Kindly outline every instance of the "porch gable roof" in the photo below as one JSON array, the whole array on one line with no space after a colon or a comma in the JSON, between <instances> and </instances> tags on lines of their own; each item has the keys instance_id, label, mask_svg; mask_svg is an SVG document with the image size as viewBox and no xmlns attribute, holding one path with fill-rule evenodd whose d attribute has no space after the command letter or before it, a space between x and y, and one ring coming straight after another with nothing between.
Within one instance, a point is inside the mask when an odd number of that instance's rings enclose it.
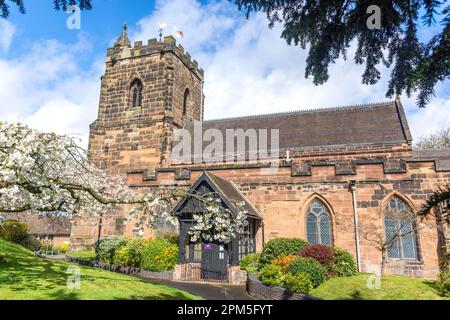
<instances>
[{"instance_id":1,"label":"porch gable roof","mask_svg":"<svg viewBox=\"0 0 450 320\"><path fill-rule=\"evenodd\" d=\"M203 181L204 182L209 185L213 190L221 199L225 204L235 215L238 213L238 209L235 203L244 203L243 209L247 211L247 216L256 219L261 220L262 218L259 212L246 198L236 187L233 183L215 175L206 171L204 171L194 184L190 188L190 192L195 192ZM181 210L186 202L190 199L186 198L182 198L176 205L173 210L175 214Z\"/></svg>"}]
</instances>

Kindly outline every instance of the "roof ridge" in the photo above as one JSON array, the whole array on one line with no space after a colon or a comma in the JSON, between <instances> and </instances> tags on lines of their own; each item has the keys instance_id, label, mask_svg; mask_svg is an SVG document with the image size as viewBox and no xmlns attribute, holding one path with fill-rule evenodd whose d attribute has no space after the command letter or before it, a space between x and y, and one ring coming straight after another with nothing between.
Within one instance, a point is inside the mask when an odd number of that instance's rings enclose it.
<instances>
[{"instance_id":1,"label":"roof ridge","mask_svg":"<svg viewBox=\"0 0 450 320\"><path fill-rule=\"evenodd\" d=\"M296 110L288 111L273 113L267 113L251 115L239 116L233 117L212 119L202 121L205 123L209 122L222 121L242 119L257 118L261 117L282 116L286 115L306 113L317 112L335 111L337 112L363 108L367 107L371 107L382 106L395 103L395 101L385 101L383 102L376 102L359 104L349 105L336 106L332 107L319 107L300 110Z\"/></svg>"}]
</instances>

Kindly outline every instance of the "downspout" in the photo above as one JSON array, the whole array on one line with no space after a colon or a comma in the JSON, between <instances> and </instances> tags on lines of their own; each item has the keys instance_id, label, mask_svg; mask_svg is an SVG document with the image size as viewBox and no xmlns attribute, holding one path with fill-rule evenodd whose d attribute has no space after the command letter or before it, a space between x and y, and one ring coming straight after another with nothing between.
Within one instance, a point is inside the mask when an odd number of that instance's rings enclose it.
<instances>
[{"instance_id":1,"label":"downspout","mask_svg":"<svg viewBox=\"0 0 450 320\"><path fill-rule=\"evenodd\" d=\"M361 265L360 244L359 230L358 213L357 207L356 190L356 183L355 181L351 181L349 185L349 189L352 193L353 210L354 216L355 239L356 247L356 255L358 268L358 272L361 272Z\"/></svg>"}]
</instances>

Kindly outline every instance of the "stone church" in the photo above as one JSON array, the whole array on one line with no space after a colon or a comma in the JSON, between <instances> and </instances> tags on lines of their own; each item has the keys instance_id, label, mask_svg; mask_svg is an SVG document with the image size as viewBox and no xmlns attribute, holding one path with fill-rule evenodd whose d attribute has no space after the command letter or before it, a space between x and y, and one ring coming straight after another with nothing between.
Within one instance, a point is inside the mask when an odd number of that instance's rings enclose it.
<instances>
[{"instance_id":1,"label":"stone church","mask_svg":"<svg viewBox=\"0 0 450 320\"><path fill-rule=\"evenodd\" d=\"M124 175L130 187L142 190L164 186L176 186L190 188L204 188L220 193L223 203L233 211L233 203L244 202L248 211L249 223L246 233L227 247L230 257L226 264L236 265L240 258L251 252L260 251L265 242L278 237L299 237L311 242L338 246L348 251L358 259L362 271L375 272L379 268L381 256L376 243L355 226L370 222L377 232L387 237L401 222L412 232L397 238L387 251L386 272L417 277L435 277L449 232L433 217L423 221L406 221L386 216L386 211L417 211L426 198L436 189L450 182L450 150L418 152L412 150L412 138L405 113L400 100L371 104L298 111L204 121L205 98L203 94L204 71L171 35L159 40L151 38L146 45L139 41L131 45L125 28L113 47L108 49L105 73L101 79L101 90L98 117L90 126L89 149L92 162L109 173ZM174 133L181 128L191 128L196 121L202 122L203 130L216 129L224 133L228 129L279 129L277 169L271 174L261 172L268 165L265 160L205 163L175 163L171 157ZM132 223L126 223L126 210L119 211L104 215L101 235L138 236L138 231ZM73 246L94 244L98 235L98 227L80 221L72 229L71 239ZM180 262L195 262L202 254L202 244L193 244L181 237ZM176 206L181 215L185 210L182 203ZM145 230L145 236L152 236L155 230ZM160 228L171 228L162 224Z\"/></svg>"}]
</instances>

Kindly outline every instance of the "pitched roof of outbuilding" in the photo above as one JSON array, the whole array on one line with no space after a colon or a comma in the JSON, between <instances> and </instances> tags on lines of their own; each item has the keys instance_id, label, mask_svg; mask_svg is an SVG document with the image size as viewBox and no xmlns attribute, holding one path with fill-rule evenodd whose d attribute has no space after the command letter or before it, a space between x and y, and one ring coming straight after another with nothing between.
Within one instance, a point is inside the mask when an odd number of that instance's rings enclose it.
<instances>
[{"instance_id":1,"label":"pitched roof of outbuilding","mask_svg":"<svg viewBox=\"0 0 450 320\"><path fill-rule=\"evenodd\" d=\"M29 228L28 233L35 235L58 235L60 236L65 235L69 236L71 233L71 225L70 221L68 217L60 216L52 216L42 215L42 216L25 212L23 213L9 214L5 214L4 218L9 220L10 219L17 220L28 225Z\"/></svg>"},{"instance_id":2,"label":"pitched roof of outbuilding","mask_svg":"<svg viewBox=\"0 0 450 320\"><path fill-rule=\"evenodd\" d=\"M404 111L400 100L388 102L351 106L298 111L290 112L212 120L203 122L203 131L214 128L220 130L225 137L226 129L279 129L279 149L312 147L334 145L411 143L412 139Z\"/></svg>"}]
</instances>

